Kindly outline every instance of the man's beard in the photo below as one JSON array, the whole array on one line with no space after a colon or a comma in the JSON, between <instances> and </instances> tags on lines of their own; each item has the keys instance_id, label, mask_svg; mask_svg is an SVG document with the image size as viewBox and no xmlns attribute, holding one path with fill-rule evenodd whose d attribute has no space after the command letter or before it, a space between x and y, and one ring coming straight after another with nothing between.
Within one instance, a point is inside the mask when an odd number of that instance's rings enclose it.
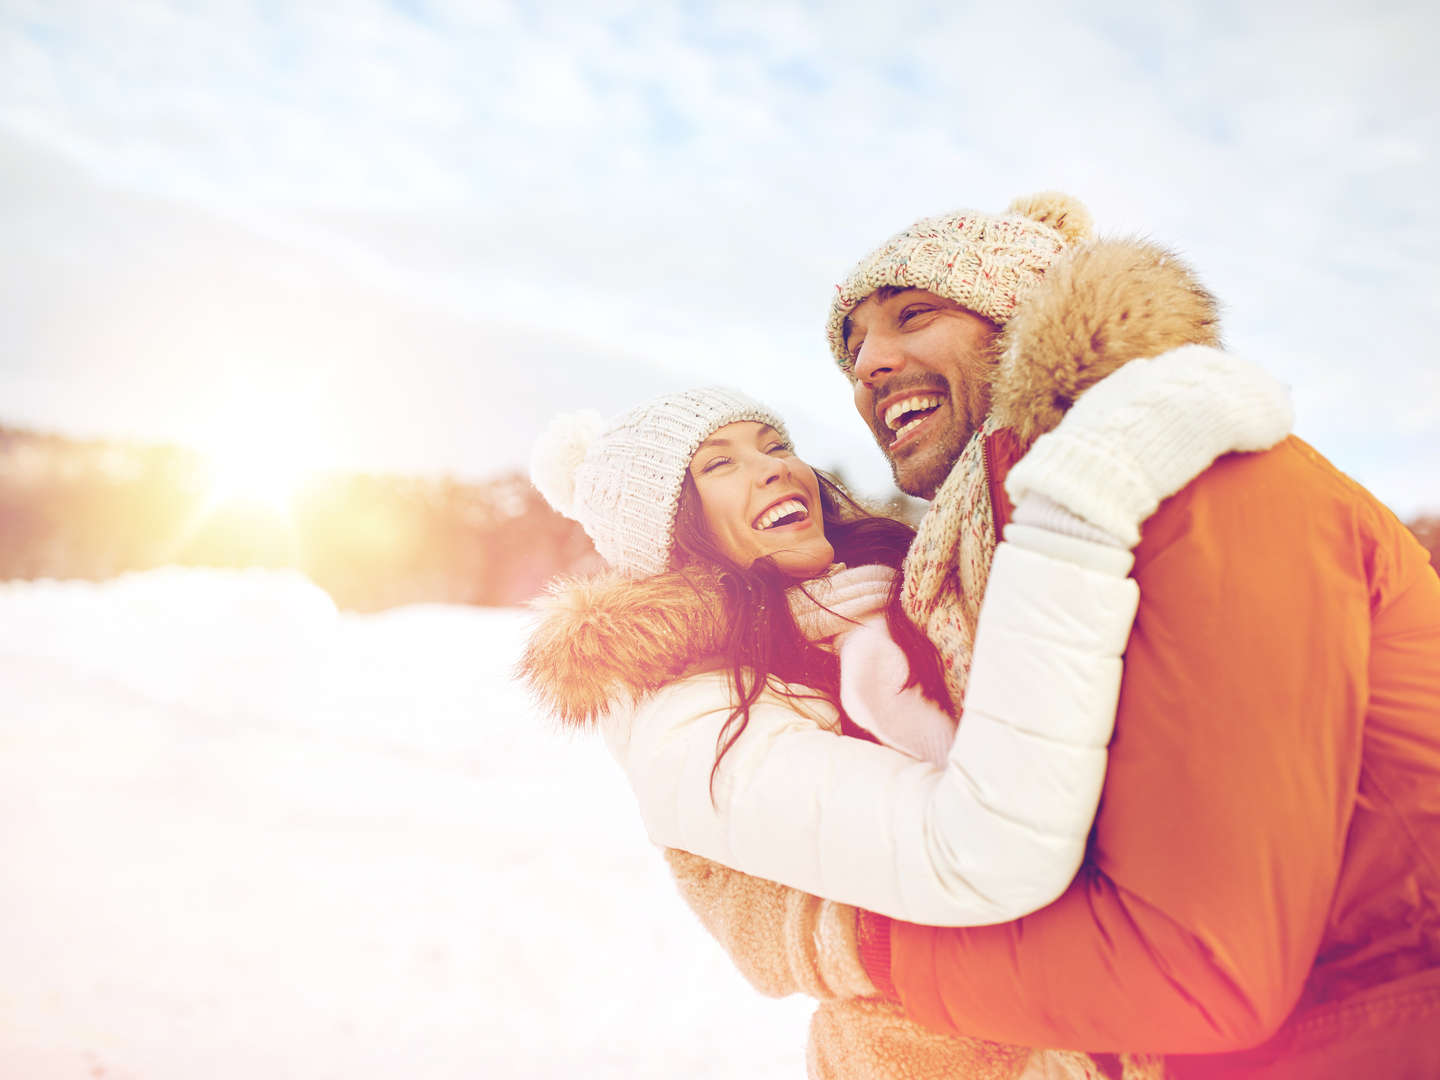
<instances>
[{"instance_id":1,"label":"man's beard","mask_svg":"<svg viewBox=\"0 0 1440 1080\"><path fill-rule=\"evenodd\" d=\"M967 423L951 424L945 431L936 434L932 445L924 449L921 461L906 460L905 465L909 473L902 483L900 463L891 459L892 475L897 487L906 494L928 501L932 499L948 476L973 434Z\"/></svg>"},{"instance_id":2,"label":"man's beard","mask_svg":"<svg viewBox=\"0 0 1440 1080\"><path fill-rule=\"evenodd\" d=\"M880 396L889 395L913 381L915 390L941 393L950 412L945 430L924 434L932 442L917 455L909 455L902 464L910 473L901 483L902 463L891 457L887 447L884 451L891 465L894 482L899 489L908 495L930 501L948 477L964 450L978 430L990 408L989 388L1001 351L1001 339L997 333L981 355L985 362L986 376L980 398L956 392L947 378L937 385L930 380L908 379L884 386Z\"/></svg>"}]
</instances>

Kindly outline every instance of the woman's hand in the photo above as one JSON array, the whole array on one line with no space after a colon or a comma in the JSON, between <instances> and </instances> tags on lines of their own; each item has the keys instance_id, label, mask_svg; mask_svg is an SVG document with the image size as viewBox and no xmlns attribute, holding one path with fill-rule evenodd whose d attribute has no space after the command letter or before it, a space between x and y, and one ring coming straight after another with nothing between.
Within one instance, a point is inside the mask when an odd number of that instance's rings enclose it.
<instances>
[{"instance_id":1,"label":"woman's hand","mask_svg":"<svg viewBox=\"0 0 1440 1080\"><path fill-rule=\"evenodd\" d=\"M879 617L867 620L839 640L841 704L852 721L874 735L884 745L943 768L955 735L956 723L946 710L924 697L918 685L905 686L910 674L908 660Z\"/></svg>"},{"instance_id":2,"label":"woman's hand","mask_svg":"<svg viewBox=\"0 0 1440 1080\"><path fill-rule=\"evenodd\" d=\"M1028 495L1044 496L1132 547L1139 540L1139 525L1168 497L1180 490L1226 452L1266 450L1287 436L1294 420L1286 387L1256 365L1215 348L1190 344L1149 359L1131 360L1084 392L1055 429L1041 436L1006 478L1006 489L1017 508Z\"/></svg>"}]
</instances>

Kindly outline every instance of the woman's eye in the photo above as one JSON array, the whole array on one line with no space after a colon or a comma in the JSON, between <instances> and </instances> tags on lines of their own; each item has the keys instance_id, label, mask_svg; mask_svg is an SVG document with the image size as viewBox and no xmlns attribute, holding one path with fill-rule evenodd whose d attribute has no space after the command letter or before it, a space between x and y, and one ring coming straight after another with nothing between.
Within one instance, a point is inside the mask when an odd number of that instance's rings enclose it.
<instances>
[{"instance_id":1,"label":"woman's eye","mask_svg":"<svg viewBox=\"0 0 1440 1080\"><path fill-rule=\"evenodd\" d=\"M703 465L700 471L702 475L710 472L721 465L728 464L730 459L726 457L718 457L712 459Z\"/></svg>"},{"instance_id":2,"label":"woman's eye","mask_svg":"<svg viewBox=\"0 0 1440 1080\"><path fill-rule=\"evenodd\" d=\"M776 442L769 445L766 449L766 453L771 454L784 452L788 452L792 449L788 443L782 442Z\"/></svg>"}]
</instances>

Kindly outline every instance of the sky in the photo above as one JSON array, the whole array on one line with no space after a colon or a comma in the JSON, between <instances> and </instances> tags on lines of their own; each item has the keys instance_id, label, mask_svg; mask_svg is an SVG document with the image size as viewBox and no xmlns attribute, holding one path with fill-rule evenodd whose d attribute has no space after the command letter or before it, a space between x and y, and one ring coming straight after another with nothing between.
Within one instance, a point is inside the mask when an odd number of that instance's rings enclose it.
<instances>
[{"instance_id":1,"label":"sky","mask_svg":"<svg viewBox=\"0 0 1440 1080\"><path fill-rule=\"evenodd\" d=\"M562 737L508 677L523 638L521 611L431 606L373 615L338 614L326 595L295 573L164 569L105 582L0 582L0 742L0 840L5 867L0 899L0 951L7 975L0 997L0 1075L28 1080L254 1080L468 1080L478 1076L613 1080L752 1077L771 1080L802 1075L810 999L766 999L748 986L678 896L659 851L648 843L629 787L599 738Z\"/></svg>"},{"instance_id":2,"label":"sky","mask_svg":"<svg viewBox=\"0 0 1440 1080\"><path fill-rule=\"evenodd\" d=\"M706 383L734 384L784 413L805 457L880 495L889 474L831 364L821 329L832 286L869 249L919 217L963 206L999 211L1016 195L1059 188L1086 202L1103 234L1143 234L1180 252L1224 303L1224 340L1292 385L1299 432L1404 516L1440 507L1440 366L1433 329L1440 319L1440 14L1433 3L856 3L522 3L510 0L359 0L349 3L0 0L0 421L74 434L174 441L316 465L482 477L526 464L531 443L553 413L592 406L608 414L661 390Z\"/></svg>"}]
</instances>

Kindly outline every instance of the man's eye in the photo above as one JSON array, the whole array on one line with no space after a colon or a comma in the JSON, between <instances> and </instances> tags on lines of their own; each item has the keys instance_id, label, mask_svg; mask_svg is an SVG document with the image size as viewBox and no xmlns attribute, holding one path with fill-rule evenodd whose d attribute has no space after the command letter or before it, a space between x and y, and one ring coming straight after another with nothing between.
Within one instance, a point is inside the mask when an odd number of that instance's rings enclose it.
<instances>
[{"instance_id":1,"label":"man's eye","mask_svg":"<svg viewBox=\"0 0 1440 1080\"><path fill-rule=\"evenodd\" d=\"M915 305L904 308L900 313L897 319L898 324L902 326L916 316L929 312L932 308L927 305Z\"/></svg>"}]
</instances>

